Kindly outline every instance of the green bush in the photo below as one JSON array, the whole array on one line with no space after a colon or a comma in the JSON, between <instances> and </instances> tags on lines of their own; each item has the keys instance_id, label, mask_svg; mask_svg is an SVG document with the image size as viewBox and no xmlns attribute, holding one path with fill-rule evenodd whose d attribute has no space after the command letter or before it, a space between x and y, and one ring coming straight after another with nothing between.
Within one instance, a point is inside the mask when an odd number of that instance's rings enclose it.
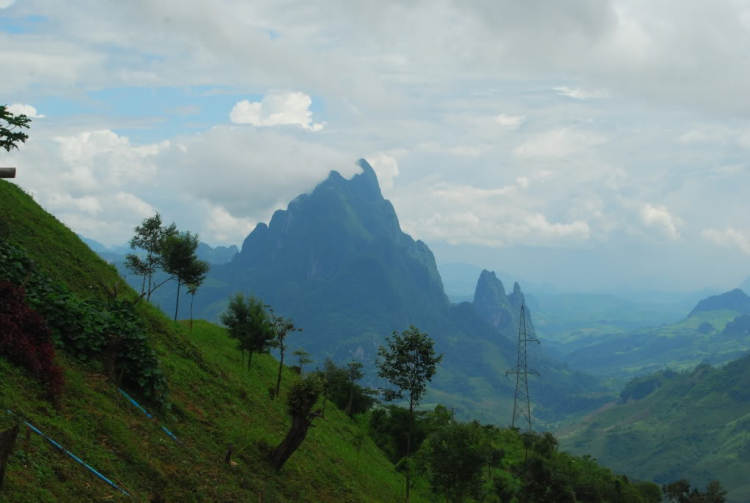
<instances>
[{"instance_id":1,"label":"green bush","mask_svg":"<svg viewBox=\"0 0 750 503\"><path fill-rule=\"evenodd\" d=\"M127 301L118 300L82 299L38 270L22 249L0 240L0 276L16 285L23 284L27 303L43 317L52 331L56 345L83 361L102 355L115 337L118 341L115 372L117 376L121 376L123 384L137 390L144 396L160 403L164 401L167 389L165 377L160 369L156 355L150 346L146 332L133 304Z\"/></svg>"}]
</instances>

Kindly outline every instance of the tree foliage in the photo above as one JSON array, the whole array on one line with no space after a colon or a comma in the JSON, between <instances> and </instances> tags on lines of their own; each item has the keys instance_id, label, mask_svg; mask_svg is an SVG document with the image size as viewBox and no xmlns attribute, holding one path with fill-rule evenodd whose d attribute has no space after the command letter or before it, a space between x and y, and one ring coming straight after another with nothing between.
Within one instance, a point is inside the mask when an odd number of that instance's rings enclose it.
<instances>
[{"instance_id":1,"label":"tree foliage","mask_svg":"<svg viewBox=\"0 0 750 503\"><path fill-rule=\"evenodd\" d=\"M210 268L208 262L199 259L196 253L199 243L198 235L187 231L166 236L161 246L163 270L177 280L177 292L174 318L176 322L179 306L181 285L185 284L192 285L195 291L202 284Z\"/></svg>"},{"instance_id":2,"label":"tree foliage","mask_svg":"<svg viewBox=\"0 0 750 503\"><path fill-rule=\"evenodd\" d=\"M246 297L241 292L231 297L228 306L221 316L221 321L227 329L230 336L238 341L238 347L241 353L248 352L248 369L251 368L253 353L267 353L273 345L276 334L273 325L273 321L262 300L252 295Z\"/></svg>"},{"instance_id":3,"label":"tree foliage","mask_svg":"<svg viewBox=\"0 0 750 503\"><path fill-rule=\"evenodd\" d=\"M491 445L487 440L485 433L478 423L462 423L451 421L433 433L424 447L426 451L426 462L429 468L430 482L433 492L447 496L453 503L461 503L467 496L479 498L481 493L483 468L489 463L492 450Z\"/></svg>"},{"instance_id":4,"label":"tree foliage","mask_svg":"<svg viewBox=\"0 0 750 503\"><path fill-rule=\"evenodd\" d=\"M666 500L671 503L724 503L727 501L726 497L727 493L718 481L714 480L709 483L705 491L701 491L697 488L691 488L690 482L686 479L680 479L680 480L661 486Z\"/></svg>"},{"instance_id":5,"label":"tree foliage","mask_svg":"<svg viewBox=\"0 0 750 503\"><path fill-rule=\"evenodd\" d=\"M168 281L174 278L171 276L159 284L153 283L153 277L159 268L164 268L168 240L179 233L174 223L168 226L163 225L160 214L156 213L153 217L146 218L142 223L135 228L135 234L129 243L132 250L142 249L145 253L143 257L137 254L127 254L125 260L126 268L134 274L143 276L142 294L149 300L154 291Z\"/></svg>"},{"instance_id":6,"label":"tree foliage","mask_svg":"<svg viewBox=\"0 0 750 503\"><path fill-rule=\"evenodd\" d=\"M25 143L29 136L22 129L28 129L32 119L24 114L16 115L10 112L6 105L0 105L0 148L4 149L9 153L13 148L18 149L18 143Z\"/></svg>"}]
</instances>

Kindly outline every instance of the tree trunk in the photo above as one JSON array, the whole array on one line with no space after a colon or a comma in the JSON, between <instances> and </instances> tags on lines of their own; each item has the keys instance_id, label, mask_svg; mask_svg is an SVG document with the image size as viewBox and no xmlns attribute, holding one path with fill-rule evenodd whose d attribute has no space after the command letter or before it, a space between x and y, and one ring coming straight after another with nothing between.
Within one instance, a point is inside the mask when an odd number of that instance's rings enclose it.
<instances>
[{"instance_id":1,"label":"tree trunk","mask_svg":"<svg viewBox=\"0 0 750 503\"><path fill-rule=\"evenodd\" d=\"M192 335L193 321L193 306L194 296L194 292L191 296L190 311L190 328L189 332L191 336Z\"/></svg>"},{"instance_id":2,"label":"tree trunk","mask_svg":"<svg viewBox=\"0 0 750 503\"><path fill-rule=\"evenodd\" d=\"M252 361L253 351L248 351L249 356L248 357L248 370L252 369L251 368Z\"/></svg>"},{"instance_id":3,"label":"tree trunk","mask_svg":"<svg viewBox=\"0 0 750 503\"><path fill-rule=\"evenodd\" d=\"M151 290L152 278L152 274L151 270L149 270L148 275L148 284L147 297L147 301L150 301L150 296L152 292ZM152 256L150 252L147 259L148 261L148 268L152 267L153 262L152 261Z\"/></svg>"},{"instance_id":4,"label":"tree trunk","mask_svg":"<svg viewBox=\"0 0 750 503\"><path fill-rule=\"evenodd\" d=\"M407 456L409 463L406 468L406 502L408 503L410 498L410 489L411 475L410 471L411 455L411 441L413 420L414 408L413 400L410 397L410 411L408 428L407 435Z\"/></svg>"},{"instance_id":5,"label":"tree trunk","mask_svg":"<svg viewBox=\"0 0 750 503\"><path fill-rule=\"evenodd\" d=\"M284 349L283 345L281 346L280 347L280 360L277 378L276 388L275 393L275 397L279 397L281 378L282 380L282 372L284 357Z\"/></svg>"},{"instance_id":6,"label":"tree trunk","mask_svg":"<svg viewBox=\"0 0 750 503\"><path fill-rule=\"evenodd\" d=\"M311 422L308 420L307 415L294 417L292 425L285 438L273 452L271 458L273 466L277 471L281 470L283 466L289 458L297 449L305 439Z\"/></svg>"},{"instance_id":7,"label":"tree trunk","mask_svg":"<svg viewBox=\"0 0 750 503\"><path fill-rule=\"evenodd\" d=\"M19 430L19 425L16 424L13 428L0 433L0 489L2 491L8 460L13 449Z\"/></svg>"},{"instance_id":8,"label":"tree trunk","mask_svg":"<svg viewBox=\"0 0 750 503\"><path fill-rule=\"evenodd\" d=\"M177 292L176 305L174 319L174 321L177 321L178 310L179 306L180 291L181 285L181 278L178 277L178 283Z\"/></svg>"},{"instance_id":9,"label":"tree trunk","mask_svg":"<svg viewBox=\"0 0 750 503\"><path fill-rule=\"evenodd\" d=\"M345 413L346 415L351 417L352 413L353 399L354 390L354 386L353 382L350 389L350 393L348 402L345 409Z\"/></svg>"},{"instance_id":10,"label":"tree trunk","mask_svg":"<svg viewBox=\"0 0 750 503\"><path fill-rule=\"evenodd\" d=\"M147 275L145 273L143 276L142 289L141 293L142 295L145 294L146 279Z\"/></svg>"}]
</instances>

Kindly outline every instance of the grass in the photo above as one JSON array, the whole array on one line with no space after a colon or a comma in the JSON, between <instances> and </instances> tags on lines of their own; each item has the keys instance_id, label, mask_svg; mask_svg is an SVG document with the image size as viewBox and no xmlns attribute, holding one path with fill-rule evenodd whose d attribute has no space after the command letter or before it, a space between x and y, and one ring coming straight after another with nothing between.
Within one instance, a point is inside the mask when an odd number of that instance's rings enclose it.
<instances>
[{"instance_id":1,"label":"grass","mask_svg":"<svg viewBox=\"0 0 750 503\"><path fill-rule=\"evenodd\" d=\"M329 403L325 419L318 419L303 444L279 474L266 463L267 452L283 438L290 423L284 404L285 391L297 375L285 368L281 399L269 400L268 389L274 384L279 362L267 354L254 357L252 369L243 368L233 342L221 327L197 320L191 330L184 323L171 323L158 309L144 302L139 309L170 385L169 408L153 411L159 422L149 420L117 391L116 387L103 376L100 362L83 363L58 351L58 361L65 370L66 388L57 408L44 399L45 392L28 373L0 357L0 430L11 426L17 419L3 411L10 409L22 414L50 437L133 494L138 502L160 497L167 501L353 502L360 501L399 501L404 480L369 438L358 456L352 442L354 422ZM120 281L123 298L136 296L112 269L60 222L42 210L26 193L8 182L0 181L0 213L8 224L10 240L26 249L40 269L83 296L106 296L106 286ZM130 501L33 433L28 437L24 428L11 457L0 502L89 501ZM229 444L234 447L233 464L223 463ZM166 425L183 443L176 443L160 429ZM418 487L412 501L431 501Z\"/></svg>"}]
</instances>

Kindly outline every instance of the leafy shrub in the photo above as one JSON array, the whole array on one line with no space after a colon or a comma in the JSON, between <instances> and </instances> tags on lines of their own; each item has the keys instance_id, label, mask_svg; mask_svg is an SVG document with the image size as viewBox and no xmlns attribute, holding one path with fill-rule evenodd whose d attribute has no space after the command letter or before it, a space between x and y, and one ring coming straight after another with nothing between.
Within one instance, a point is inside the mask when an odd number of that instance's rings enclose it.
<instances>
[{"instance_id":1,"label":"leafy shrub","mask_svg":"<svg viewBox=\"0 0 750 503\"><path fill-rule=\"evenodd\" d=\"M109 348L113 341L117 341L114 373L122 378L124 384L138 390L147 397L162 403L166 390L166 380L158 365L156 354L150 346L145 329L132 303L115 299L103 300L94 298L82 299L35 268L34 263L26 255L23 250L5 242L0 242L0 276L8 279L11 283L20 284L28 279L26 289L26 302L44 318L54 337L55 343L79 359L85 361L93 357L101 356Z\"/></svg>"},{"instance_id":2,"label":"leafy shrub","mask_svg":"<svg viewBox=\"0 0 750 503\"><path fill-rule=\"evenodd\" d=\"M49 397L53 399L57 398L61 392L64 382L61 368L55 364L55 354L51 332L42 317L35 311L29 308L25 302L23 289L15 286L8 282L2 282L0 286L0 354L7 356L13 362L25 367L46 384Z\"/></svg>"}]
</instances>

